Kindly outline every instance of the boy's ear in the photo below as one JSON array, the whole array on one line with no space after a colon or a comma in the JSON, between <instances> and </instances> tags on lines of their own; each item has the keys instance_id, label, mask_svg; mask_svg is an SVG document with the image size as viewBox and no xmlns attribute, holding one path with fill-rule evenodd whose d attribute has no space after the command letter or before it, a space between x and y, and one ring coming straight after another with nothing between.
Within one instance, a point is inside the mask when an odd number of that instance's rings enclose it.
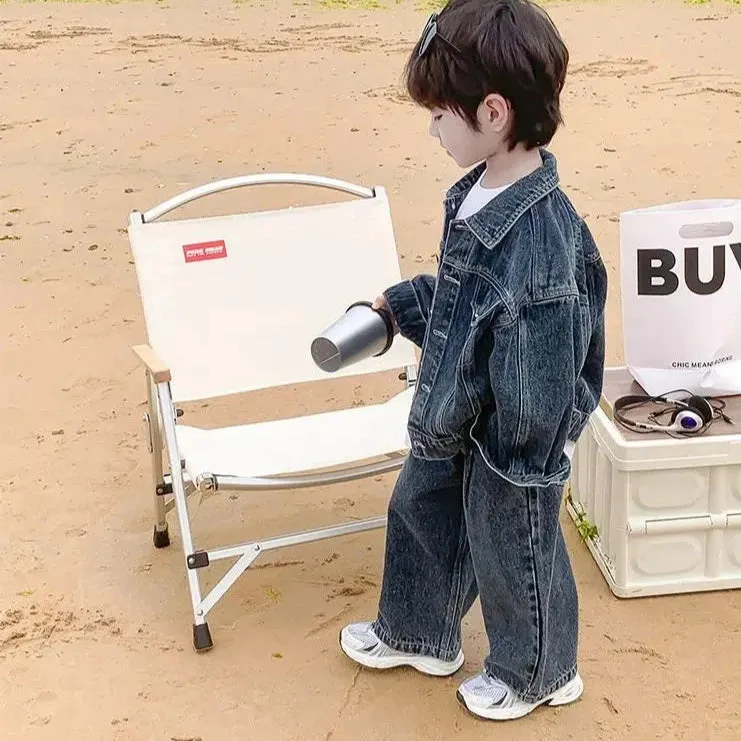
<instances>
[{"instance_id":1,"label":"boy's ear","mask_svg":"<svg viewBox=\"0 0 741 741\"><path fill-rule=\"evenodd\" d=\"M508 130L509 125L511 124L512 112L511 106L507 100L499 94L491 93L485 97L482 102L483 120L484 125L488 127L490 131L501 134Z\"/></svg>"}]
</instances>

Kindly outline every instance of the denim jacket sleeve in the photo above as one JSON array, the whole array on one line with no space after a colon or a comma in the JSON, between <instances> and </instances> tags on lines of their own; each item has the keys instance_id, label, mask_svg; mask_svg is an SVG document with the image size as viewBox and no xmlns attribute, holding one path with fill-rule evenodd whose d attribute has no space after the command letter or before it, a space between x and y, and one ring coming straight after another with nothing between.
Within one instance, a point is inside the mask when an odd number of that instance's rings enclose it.
<instances>
[{"instance_id":1,"label":"denim jacket sleeve","mask_svg":"<svg viewBox=\"0 0 741 741\"><path fill-rule=\"evenodd\" d=\"M411 279L400 283L386 290L384 294L389 307L398 326L401 335L421 348L423 344L429 318L435 286L436 276L425 274L421 274Z\"/></svg>"},{"instance_id":2,"label":"denim jacket sleeve","mask_svg":"<svg viewBox=\"0 0 741 741\"><path fill-rule=\"evenodd\" d=\"M571 295L525 300L508 319L492 317L492 324L488 328L488 372L494 412L479 419L475 436L489 465L519 485L560 480L566 473L563 453L567 440L577 441L598 401L602 390L605 344L604 313L607 288L606 270L587 227L583 225L581 231L583 262L583 280L580 291Z\"/></svg>"},{"instance_id":3,"label":"denim jacket sleeve","mask_svg":"<svg viewBox=\"0 0 741 741\"><path fill-rule=\"evenodd\" d=\"M491 347L488 363L494 413L482 415L474 432L474 437L488 465L519 486L540 482L562 473L563 463L562 454L574 422L574 399L575 379L579 372L575 365L582 330L579 302L575 295L526 303L521 307L514 320L502 325L489 327Z\"/></svg>"},{"instance_id":4,"label":"denim jacket sleeve","mask_svg":"<svg viewBox=\"0 0 741 741\"><path fill-rule=\"evenodd\" d=\"M577 440L585 427L591 414L597 406L602 392L605 354L605 309L608 283L607 272L587 223L582 222L581 227L582 250L585 256L585 271L586 291L589 298L589 326L591 330L587 340L587 346L583 364L578 371L575 387L575 407L569 432L569 439Z\"/></svg>"}]
</instances>

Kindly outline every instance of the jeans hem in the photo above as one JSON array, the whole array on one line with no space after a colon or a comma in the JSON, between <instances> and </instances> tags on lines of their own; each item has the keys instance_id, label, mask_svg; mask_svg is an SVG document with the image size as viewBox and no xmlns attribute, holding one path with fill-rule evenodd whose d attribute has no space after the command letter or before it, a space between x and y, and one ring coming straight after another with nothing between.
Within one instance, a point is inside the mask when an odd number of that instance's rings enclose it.
<instances>
[{"instance_id":1,"label":"jeans hem","mask_svg":"<svg viewBox=\"0 0 741 741\"><path fill-rule=\"evenodd\" d=\"M573 665L570 669L564 672L537 693L532 691L532 686L523 685L522 678L518 675L502 667L491 666L487 665L486 672L492 677L506 684L517 696L522 701L528 703L538 703L558 690L572 680L577 675L577 666Z\"/></svg>"},{"instance_id":2,"label":"jeans hem","mask_svg":"<svg viewBox=\"0 0 741 741\"><path fill-rule=\"evenodd\" d=\"M439 660L448 662L456 659L460 652L460 648L453 650L444 650L438 645L434 645L428 641L412 639L398 639L392 636L386 627L383 617L379 615L372 627L375 634L382 642L394 650L417 655L429 656Z\"/></svg>"}]
</instances>

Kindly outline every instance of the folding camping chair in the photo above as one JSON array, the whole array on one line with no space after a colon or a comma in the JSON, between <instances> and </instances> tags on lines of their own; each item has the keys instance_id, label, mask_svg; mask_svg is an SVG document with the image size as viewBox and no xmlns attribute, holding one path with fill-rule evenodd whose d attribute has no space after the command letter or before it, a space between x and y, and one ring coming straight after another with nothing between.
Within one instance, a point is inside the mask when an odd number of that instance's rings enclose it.
<instances>
[{"instance_id":1,"label":"folding camping chair","mask_svg":"<svg viewBox=\"0 0 741 741\"><path fill-rule=\"evenodd\" d=\"M335 376L362 375L398 369L406 387L388 402L273 421L212 429L182 425L175 404L280 386L309 383L330 377L315 365L310 354L311 340L356 300L371 299L401 278L387 195L382 187L371 189L325 177L295 174L265 174L230 178L188 190L144 212L131 212L128 232L136 268L149 343L134 348L145 369L148 393L147 431L154 486L154 545L159 548L170 545L167 512L176 509L193 612L193 643L198 652L214 646L205 616L263 551L384 527L385 516L225 547L196 549L186 501L194 491L285 490L346 482L398 470L408 452L406 426L416 375L416 357L412 345L398 336L388 353L341 370ZM358 197L334 203L217 217L159 221L166 213L202 197L235 188L267 184L301 184L343 191ZM233 565L206 595L202 596L198 571L222 559L234 559ZM163 449L170 471L163 470Z\"/></svg>"}]
</instances>

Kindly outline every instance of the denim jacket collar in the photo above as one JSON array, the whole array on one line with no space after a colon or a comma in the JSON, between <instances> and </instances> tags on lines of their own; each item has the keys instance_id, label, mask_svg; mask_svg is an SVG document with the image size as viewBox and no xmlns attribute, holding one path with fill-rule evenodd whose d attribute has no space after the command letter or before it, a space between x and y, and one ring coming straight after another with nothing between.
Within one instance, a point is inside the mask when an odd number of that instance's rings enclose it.
<instances>
[{"instance_id":1,"label":"denim jacket collar","mask_svg":"<svg viewBox=\"0 0 741 741\"><path fill-rule=\"evenodd\" d=\"M514 183L487 205L464 221L475 235L490 250L497 245L521 216L538 201L557 188L559 181L555 156L542 148L540 152L544 164L533 172ZM482 163L468 173L448 190L445 201L446 212L451 219L455 214L469 191L481 176L487 165Z\"/></svg>"}]
</instances>

